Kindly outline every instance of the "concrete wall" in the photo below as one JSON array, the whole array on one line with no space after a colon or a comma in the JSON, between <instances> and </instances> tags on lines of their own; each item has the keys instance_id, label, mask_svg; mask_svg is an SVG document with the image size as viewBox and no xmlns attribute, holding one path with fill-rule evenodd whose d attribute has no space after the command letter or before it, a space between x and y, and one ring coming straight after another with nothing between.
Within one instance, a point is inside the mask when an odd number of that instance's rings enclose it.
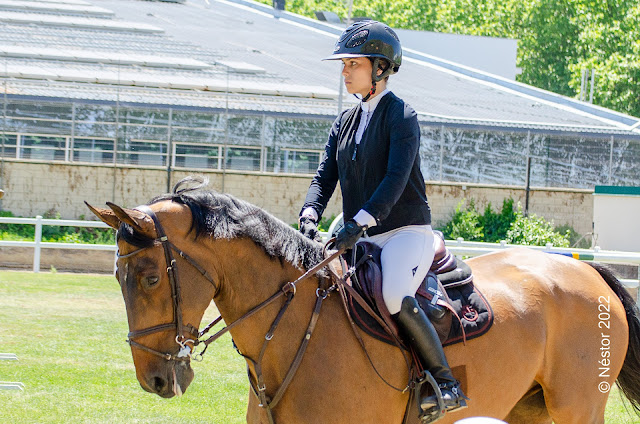
<instances>
[{"instance_id":1,"label":"concrete wall","mask_svg":"<svg viewBox=\"0 0 640 424\"><path fill-rule=\"evenodd\" d=\"M103 206L108 201L126 207L133 207L146 203L154 197L168 191L166 170L142 168L116 168L100 166L47 163L31 163L12 161L4 163L3 188L6 194L0 202L0 209L10 211L18 216L33 217L52 210L60 213L61 218L76 219L83 215L88 219L93 219L83 202L87 201L95 206ZM255 173L251 174L229 171L200 173L210 179L210 189L227 192L259 206L288 223L296 221L311 179L309 176L263 174ZM341 196L334 196L325 213L327 217L340 213ZM171 175L170 188L182 178L199 173L173 171Z\"/></svg>"},{"instance_id":2,"label":"concrete wall","mask_svg":"<svg viewBox=\"0 0 640 424\"><path fill-rule=\"evenodd\" d=\"M96 273L114 273L115 253L111 251L83 250L71 249L42 249L40 259L40 268L41 272L48 272L54 268L58 271L65 272ZM33 270L34 249L29 247L0 247L0 269L12 269Z\"/></svg>"},{"instance_id":3,"label":"concrete wall","mask_svg":"<svg viewBox=\"0 0 640 424\"><path fill-rule=\"evenodd\" d=\"M1 208L20 216L32 217L50 210L58 211L62 218L75 219L83 215L87 218L91 218L83 200L99 207L108 201L127 207L132 207L147 202L156 195L167 192L167 170L136 168L114 168L97 166L50 163L28 163L16 161L5 161L3 187L6 193L0 204ZM295 223L311 178L307 176L238 173L229 171L204 173L210 180L210 187L219 191L224 191L256 204L288 223ZM478 209L482 210L490 202L495 209L501 208L503 199L511 197L525 205L525 191L521 188L488 185L427 182L427 193L433 213L434 226L442 225L447 222L461 200L474 198ZM533 189L530 194L530 212L554 221L556 225L569 224L581 235L592 231L593 211L592 190L542 189ZM341 200L338 189L324 215L328 216L339 214ZM171 173L171 187L177 181L193 172L175 172Z\"/></svg>"},{"instance_id":4,"label":"concrete wall","mask_svg":"<svg viewBox=\"0 0 640 424\"><path fill-rule=\"evenodd\" d=\"M475 184L445 183L427 183L427 194L432 210L432 219L435 227L444 225L451 217L457 205L463 200L475 199L476 209L481 213L490 202L494 210L500 210L504 199L511 197L524 208L527 194L523 188ZM593 209L593 190L575 189L532 188L530 192L529 207L529 212L553 221L556 226L567 224L571 226L580 234L592 233Z\"/></svg>"}]
</instances>

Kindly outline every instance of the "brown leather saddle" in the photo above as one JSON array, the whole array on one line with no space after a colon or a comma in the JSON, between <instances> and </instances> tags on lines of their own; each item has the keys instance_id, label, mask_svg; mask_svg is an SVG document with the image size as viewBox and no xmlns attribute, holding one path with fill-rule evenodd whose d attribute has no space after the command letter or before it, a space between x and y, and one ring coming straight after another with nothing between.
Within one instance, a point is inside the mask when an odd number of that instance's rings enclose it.
<instances>
[{"instance_id":1,"label":"brown leather saddle","mask_svg":"<svg viewBox=\"0 0 640 424\"><path fill-rule=\"evenodd\" d=\"M441 233L436 232L436 252L432 266L416 294L416 298L434 325L444 346L475 338L487 332L493 323L493 312L487 300L474 285L471 270L468 265L454 256L446 247ZM382 275L380 263L381 248L371 243L362 241L357 244L350 257L346 258L354 273L350 278L351 285L365 299L372 310L378 314L394 334L391 334L352 297L348 294L348 305L354 321L361 329L373 337L395 346L394 340L402 340L395 322L386 307L382 297Z\"/></svg>"}]
</instances>

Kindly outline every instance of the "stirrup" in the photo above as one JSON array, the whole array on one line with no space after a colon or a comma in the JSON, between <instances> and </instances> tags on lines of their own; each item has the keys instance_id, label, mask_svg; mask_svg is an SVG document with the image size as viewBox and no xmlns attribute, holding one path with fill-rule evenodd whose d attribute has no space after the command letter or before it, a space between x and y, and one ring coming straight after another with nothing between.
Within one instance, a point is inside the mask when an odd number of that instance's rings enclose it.
<instances>
[{"instance_id":1,"label":"stirrup","mask_svg":"<svg viewBox=\"0 0 640 424\"><path fill-rule=\"evenodd\" d=\"M421 407L426 414L431 415L437 411L441 411L443 413L456 411L467 407L466 401L470 399L459 389L459 382L446 382L438 384L438 391L434 390L434 394L421 400ZM426 407L422 405L426 403L434 405Z\"/></svg>"},{"instance_id":2,"label":"stirrup","mask_svg":"<svg viewBox=\"0 0 640 424\"><path fill-rule=\"evenodd\" d=\"M436 421L442 418L446 411L444 400L442 396L441 390L435 379L429 371L424 370L422 375L419 378L414 388L417 401L418 411L418 416L421 424L428 424ZM436 394L437 405L425 411L422 407L422 386L426 383L428 383Z\"/></svg>"}]
</instances>

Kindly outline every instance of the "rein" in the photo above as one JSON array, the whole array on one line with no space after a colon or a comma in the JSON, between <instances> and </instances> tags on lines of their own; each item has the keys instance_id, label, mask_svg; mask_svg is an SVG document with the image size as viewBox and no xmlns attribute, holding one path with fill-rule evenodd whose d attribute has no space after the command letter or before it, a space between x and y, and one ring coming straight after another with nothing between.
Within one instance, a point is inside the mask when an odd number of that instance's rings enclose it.
<instances>
[{"instance_id":1,"label":"rein","mask_svg":"<svg viewBox=\"0 0 640 424\"><path fill-rule=\"evenodd\" d=\"M247 373L252 391L260 401L259 406L266 409L269 423L274 424L273 410L281 399L292 380L301 363L318 320L322 303L331 293L339 287L335 283L324 289L319 286L316 290L316 302L307 329L296 354L282 382L271 400L266 393L266 387L262 371L262 360L269 344L284 314L295 296L297 284L308 279L319 271L340 255L343 251L336 251L292 282L285 283L280 290L233 322L220 330L205 340L197 340L193 345L204 344L205 348L193 359L201 360L209 345L227 332L281 297L286 296L285 300L266 335L257 360L252 359L238 350L238 353L253 365L256 376L255 382L247 365ZM198 335L199 339L223 318L219 316L202 331Z\"/></svg>"},{"instance_id":2,"label":"rein","mask_svg":"<svg viewBox=\"0 0 640 424\"><path fill-rule=\"evenodd\" d=\"M182 319L180 288L174 251L196 269L214 286L214 299L221 289L199 264L169 241L155 213L147 205L135 208L148 215L153 219L158 237L153 240L153 244L123 255L118 254L118 258L125 259L133 256L145 250L159 245L163 247L172 296L174 317L172 323L165 323L139 330L130 331L126 342L130 345L169 361L188 361L192 358L200 362L209 345L233 328L276 301L282 296L287 297L271 325L256 361L239 352L245 358L253 364L256 375L255 383L248 368L250 385L254 393L260 400L260 406L266 409L270 424L274 423L272 410L281 399L300 365L319 317L322 302L338 287L335 283L326 288L318 287L316 291L316 303L308 326L295 357L274 397L270 400L266 393L266 388L262 372L262 360L269 342L272 338L278 325L296 293L297 285L313 276L340 255L343 251L336 251L292 282L285 283L277 292L233 322L209 337L205 341L201 339L210 329L222 320L222 315L215 319L201 332L191 325L184 325ZM176 328L176 343L181 347L178 353L161 352L139 343L132 339ZM206 347L199 353L193 354L193 350L201 343ZM195 338L185 339L185 329ZM186 343L192 343L192 348Z\"/></svg>"},{"instance_id":3,"label":"rein","mask_svg":"<svg viewBox=\"0 0 640 424\"><path fill-rule=\"evenodd\" d=\"M356 329L346 303L347 292L369 312L373 312L363 299L346 283L350 273L340 277L331 270L334 282L326 288L318 287L316 291L316 302L306 331L295 356L282 382L271 399L267 395L262 369L262 361L268 346L284 314L295 296L297 285L313 276L342 254L342 250L333 253L292 282L287 282L275 293L230 324L203 340L203 336L222 320L222 315L216 318L200 332L191 324L184 325L182 319L180 288L174 251L211 283L214 288L214 300L220 289L206 270L193 259L169 241L155 213L147 205L135 208L151 217L156 227L157 237L151 246L144 247L124 255L118 254L118 258L123 259L131 257L145 250L159 245L163 247L171 289L174 315L172 322L128 332L127 343L131 346L155 355L169 361L201 361L209 345L226 333L283 296L285 300L266 335L257 360L237 352L253 365L256 377L254 382L248 365L247 370L251 389L260 401L259 406L266 409L269 423L274 424L273 410L285 393L301 363L318 320L322 303L333 291L338 290L354 333L371 365L380 378L389 386L398 391L404 391L411 388L412 377L410 372L409 382L404 389L393 386L380 375L368 353L363 341ZM176 328L175 342L181 347L177 354L158 351L135 341L133 339ZM400 342L396 339L396 344L401 350L410 371L409 360ZM203 344L205 349L198 353L194 353L196 346ZM185 330L193 338L185 339ZM386 327L383 320L381 324Z\"/></svg>"}]
</instances>

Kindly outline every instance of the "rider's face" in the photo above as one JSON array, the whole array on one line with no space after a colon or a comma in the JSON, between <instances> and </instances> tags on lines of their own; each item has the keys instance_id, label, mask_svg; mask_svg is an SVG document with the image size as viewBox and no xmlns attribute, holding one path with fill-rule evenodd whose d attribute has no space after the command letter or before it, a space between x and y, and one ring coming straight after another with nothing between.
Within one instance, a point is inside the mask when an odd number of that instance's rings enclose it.
<instances>
[{"instance_id":1,"label":"rider's face","mask_svg":"<svg viewBox=\"0 0 640 424\"><path fill-rule=\"evenodd\" d=\"M372 62L366 57L358 57L354 58L342 58L343 65L342 76L343 74L346 89L351 94L361 94L364 98L369 92L372 85L371 75L372 69Z\"/></svg>"}]
</instances>

